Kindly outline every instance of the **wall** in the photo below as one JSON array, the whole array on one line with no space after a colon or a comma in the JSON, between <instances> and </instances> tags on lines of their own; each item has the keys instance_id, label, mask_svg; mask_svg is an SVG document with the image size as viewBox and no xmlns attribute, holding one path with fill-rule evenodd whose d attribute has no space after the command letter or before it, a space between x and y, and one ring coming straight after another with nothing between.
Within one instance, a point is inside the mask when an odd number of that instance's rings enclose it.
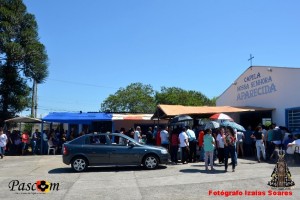
<instances>
[{"instance_id":1,"label":"wall","mask_svg":"<svg viewBox=\"0 0 300 200\"><path fill-rule=\"evenodd\" d=\"M248 106L270 108L275 108L272 114L273 121L280 125L285 125L285 108L298 107L300 106L300 93L296 90L300 85L300 68L267 67L249 67L217 100L217 106L221 106L225 105L232 106Z\"/></svg>"},{"instance_id":2,"label":"wall","mask_svg":"<svg viewBox=\"0 0 300 200\"><path fill-rule=\"evenodd\" d=\"M157 121L149 120L115 120L114 123L114 128L115 130L119 130L123 127L127 131L131 128L136 128L135 125L136 124L144 124L144 125L146 124L150 126L152 126L157 125ZM160 119L159 124L166 124L169 122L166 120L161 120Z\"/></svg>"}]
</instances>

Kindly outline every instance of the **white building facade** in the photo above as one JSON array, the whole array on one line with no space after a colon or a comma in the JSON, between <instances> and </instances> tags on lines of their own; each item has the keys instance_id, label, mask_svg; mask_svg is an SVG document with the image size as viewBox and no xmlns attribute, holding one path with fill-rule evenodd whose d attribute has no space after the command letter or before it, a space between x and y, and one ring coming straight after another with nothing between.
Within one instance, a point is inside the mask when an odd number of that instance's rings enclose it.
<instances>
[{"instance_id":1,"label":"white building facade","mask_svg":"<svg viewBox=\"0 0 300 200\"><path fill-rule=\"evenodd\" d=\"M230 85L228 89L221 94L217 100L217 106L230 106L272 108L270 109L271 121L276 123L278 125L285 126L292 130L300 129L300 68L273 67L267 66L252 66L247 69L239 78Z\"/></svg>"}]
</instances>

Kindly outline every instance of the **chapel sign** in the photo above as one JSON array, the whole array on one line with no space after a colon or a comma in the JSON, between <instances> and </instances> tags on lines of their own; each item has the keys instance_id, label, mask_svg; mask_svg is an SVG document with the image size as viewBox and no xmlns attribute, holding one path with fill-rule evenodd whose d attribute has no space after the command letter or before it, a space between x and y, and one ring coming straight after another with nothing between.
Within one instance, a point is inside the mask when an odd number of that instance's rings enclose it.
<instances>
[{"instance_id":1,"label":"chapel sign","mask_svg":"<svg viewBox=\"0 0 300 200\"><path fill-rule=\"evenodd\" d=\"M275 84L274 84L271 76L262 76L258 71L258 73L247 76L243 79L243 81L242 85L238 86L237 89L238 94L237 95L237 101L240 101L255 97L257 96L264 95L278 91L276 89L276 88Z\"/></svg>"}]
</instances>

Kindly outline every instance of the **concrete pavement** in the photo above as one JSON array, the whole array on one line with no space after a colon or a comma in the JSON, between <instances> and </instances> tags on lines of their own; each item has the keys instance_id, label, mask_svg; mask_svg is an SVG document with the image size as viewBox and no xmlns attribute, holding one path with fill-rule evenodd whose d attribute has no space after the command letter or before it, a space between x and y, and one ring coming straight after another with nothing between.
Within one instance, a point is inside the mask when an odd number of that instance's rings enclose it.
<instances>
[{"instance_id":1,"label":"concrete pavement","mask_svg":"<svg viewBox=\"0 0 300 200\"><path fill-rule=\"evenodd\" d=\"M97 167L89 168L87 172L81 173L74 173L69 166L63 164L62 159L60 155L50 156L8 156L0 161L0 199L73 199L140 199L229 199L300 199L300 173L299 166L289 166L293 179L297 185L294 189L283 191L271 190L267 183L274 168L275 164L265 163L258 163L253 160L239 159L239 164L236 168L236 172L231 172L231 165L227 173L224 173L224 165L219 165L215 166L216 171L206 171L203 162L185 164L160 166L158 170L145 170L139 167ZM44 180L50 182L50 191L46 193L45 192L37 191L35 183L40 180Z\"/></svg>"}]
</instances>

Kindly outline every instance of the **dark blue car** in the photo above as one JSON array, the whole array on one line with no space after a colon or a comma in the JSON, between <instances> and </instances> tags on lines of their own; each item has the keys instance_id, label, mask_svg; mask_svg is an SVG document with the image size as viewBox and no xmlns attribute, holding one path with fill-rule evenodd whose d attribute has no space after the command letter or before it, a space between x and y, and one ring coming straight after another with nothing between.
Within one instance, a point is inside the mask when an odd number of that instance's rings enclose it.
<instances>
[{"instance_id":1,"label":"dark blue car","mask_svg":"<svg viewBox=\"0 0 300 200\"><path fill-rule=\"evenodd\" d=\"M168 151L164 147L151 146L140 144L131 138L123 134L113 133L100 133L98 134L87 134L68 142L63 145L63 162L68 165L71 164L73 170L77 172L81 172L86 170L88 166L109 166L132 165L136 165L140 166L143 165L147 169L153 169L157 168L159 164L167 164L169 157Z\"/></svg>"}]
</instances>

